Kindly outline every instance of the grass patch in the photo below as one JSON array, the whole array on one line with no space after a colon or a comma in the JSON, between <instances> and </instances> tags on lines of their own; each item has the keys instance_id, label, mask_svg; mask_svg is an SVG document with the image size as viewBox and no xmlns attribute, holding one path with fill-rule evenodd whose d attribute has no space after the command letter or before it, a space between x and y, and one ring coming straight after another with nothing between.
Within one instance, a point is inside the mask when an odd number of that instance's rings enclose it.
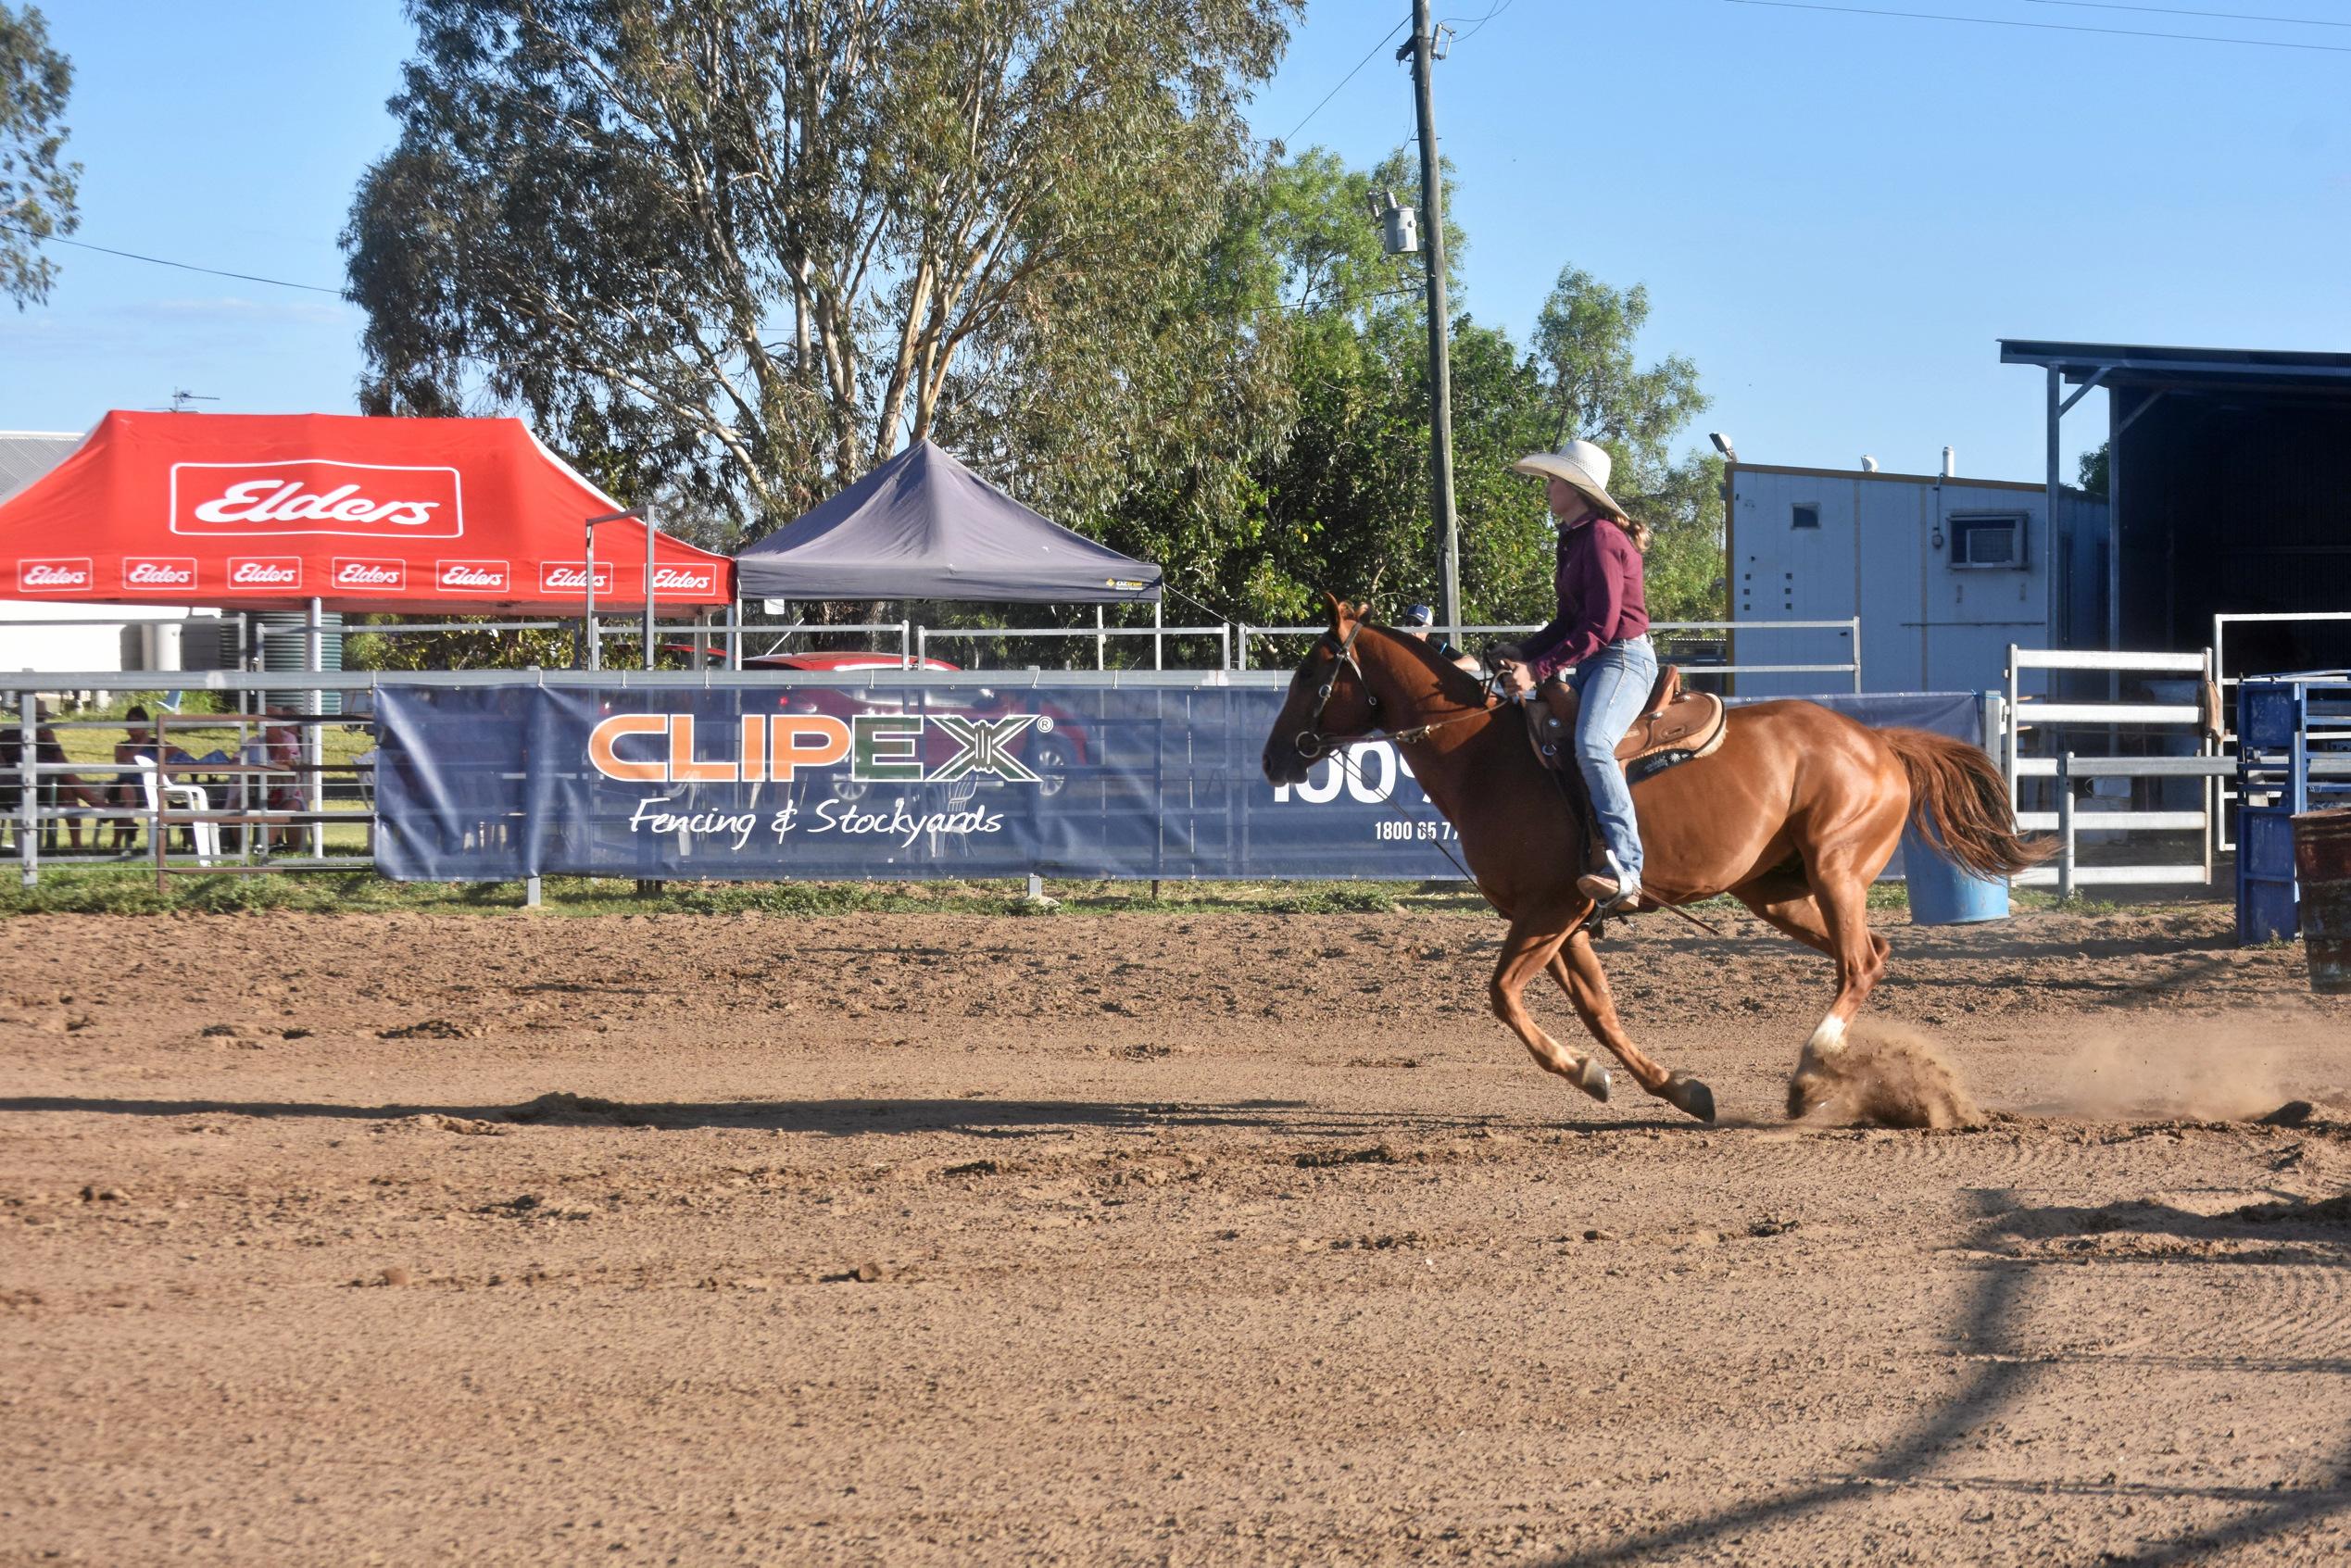
<instances>
[{"instance_id":1,"label":"grass patch","mask_svg":"<svg viewBox=\"0 0 2351 1568\"><path fill-rule=\"evenodd\" d=\"M1155 897L1149 882L1048 880L1046 904L1030 903L1025 879L899 882L670 883L642 893L627 879L550 877L544 882L542 913L559 915L823 916L953 913L1071 919L1122 913L1192 916L1233 913L1339 916L1410 912L1494 919L1493 911L1473 888L1457 882L1162 882ZM150 865L141 862L115 866L44 867L35 887L0 882L0 916L44 913L103 914L235 913L280 909L316 912L523 913L525 891L520 883L401 884L364 872L305 872L269 875L173 876L159 893ZM2106 917L2138 906L2079 898L2061 905L2047 889L2014 889L2012 909ZM1907 909L1906 888L1898 882L1872 885L1867 901L1873 911ZM1703 917L1736 915L1741 906L1722 895L1686 907Z\"/></svg>"},{"instance_id":2,"label":"grass patch","mask_svg":"<svg viewBox=\"0 0 2351 1568\"><path fill-rule=\"evenodd\" d=\"M1455 883L1163 883L1155 898L1149 882L1048 881L1048 904L1030 903L1025 879L883 883L670 883L643 893L629 880L552 877L544 881L542 913L559 915L821 916L954 913L1071 918L1136 912L1180 916L1220 913L1360 914L1408 910L1492 917L1482 897ZM0 882L0 914L235 914L266 909L319 912L523 913L525 893L522 883L409 884L390 882L369 872L303 872L267 875L172 876L159 892L150 865L44 868L35 886Z\"/></svg>"}]
</instances>

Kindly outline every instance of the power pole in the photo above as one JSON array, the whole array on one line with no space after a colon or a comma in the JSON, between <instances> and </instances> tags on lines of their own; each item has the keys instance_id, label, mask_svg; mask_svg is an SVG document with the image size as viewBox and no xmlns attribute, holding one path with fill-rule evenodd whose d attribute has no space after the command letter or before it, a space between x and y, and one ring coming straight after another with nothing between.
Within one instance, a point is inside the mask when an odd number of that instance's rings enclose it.
<instances>
[{"instance_id":1,"label":"power pole","mask_svg":"<svg viewBox=\"0 0 2351 1568\"><path fill-rule=\"evenodd\" d=\"M1414 0L1412 41L1399 55L1410 54L1414 80L1422 189L1422 227L1425 233L1432 423L1432 501L1436 529L1440 542L1444 621L1456 646L1463 637L1459 595L1459 545L1452 462L1449 334L1441 174L1434 121L1431 68L1435 42L1430 0Z\"/></svg>"}]
</instances>

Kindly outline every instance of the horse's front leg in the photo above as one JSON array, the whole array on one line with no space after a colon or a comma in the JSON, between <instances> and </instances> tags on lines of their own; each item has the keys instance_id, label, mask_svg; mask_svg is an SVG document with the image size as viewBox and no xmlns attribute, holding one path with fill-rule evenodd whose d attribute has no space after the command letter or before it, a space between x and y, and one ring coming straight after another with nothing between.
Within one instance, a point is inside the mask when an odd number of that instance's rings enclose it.
<instances>
[{"instance_id":1,"label":"horse's front leg","mask_svg":"<svg viewBox=\"0 0 2351 1568\"><path fill-rule=\"evenodd\" d=\"M1522 999L1525 986L1549 964L1570 932L1579 923L1586 905L1578 904L1565 911L1540 908L1513 918L1489 989L1493 1013L1522 1040L1540 1067L1566 1078L1593 1098L1604 1102L1610 1096L1610 1074L1595 1057L1574 1052L1554 1040L1535 1021Z\"/></svg>"},{"instance_id":2,"label":"horse's front leg","mask_svg":"<svg viewBox=\"0 0 2351 1568\"><path fill-rule=\"evenodd\" d=\"M1578 925L1550 962L1551 972L1568 996L1590 1034L1625 1064L1648 1093L1666 1100L1696 1118L1710 1123L1716 1118L1712 1091L1699 1080L1669 1072L1633 1045L1618 1019L1608 983L1595 952L1589 931Z\"/></svg>"}]
</instances>

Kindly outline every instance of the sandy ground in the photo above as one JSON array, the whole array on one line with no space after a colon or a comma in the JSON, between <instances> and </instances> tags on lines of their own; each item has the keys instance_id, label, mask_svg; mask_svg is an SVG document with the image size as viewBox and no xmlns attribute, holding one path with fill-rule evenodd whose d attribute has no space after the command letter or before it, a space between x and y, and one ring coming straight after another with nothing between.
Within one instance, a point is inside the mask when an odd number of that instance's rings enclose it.
<instances>
[{"instance_id":1,"label":"sandy ground","mask_svg":"<svg viewBox=\"0 0 2351 1568\"><path fill-rule=\"evenodd\" d=\"M1601 1107L1537 1071L1482 1006L1497 923L1448 916L778 919L445 917L17 918L0 936L0 1561L1020 1562L2268 1562L2338 1559L2351 1545L2351 1005L2308 997L2299 949L2234 950L2220 909L2193 906L1935 932L1892 925L1896 964L1872 1011L1934 1039L1992 1116L1980 1131L1918 1133L1784 1124L1783 1078L1829 992L1826 962L1741 919L1720 941L1656 918L1610 942L1606 959L1642 1043L1716 1086L1725 1123L1706 1130L1628 1090ZM2241 1123L2292 1096L2319 1103L2298 1128Z\"/></svg>"}]
</instances>

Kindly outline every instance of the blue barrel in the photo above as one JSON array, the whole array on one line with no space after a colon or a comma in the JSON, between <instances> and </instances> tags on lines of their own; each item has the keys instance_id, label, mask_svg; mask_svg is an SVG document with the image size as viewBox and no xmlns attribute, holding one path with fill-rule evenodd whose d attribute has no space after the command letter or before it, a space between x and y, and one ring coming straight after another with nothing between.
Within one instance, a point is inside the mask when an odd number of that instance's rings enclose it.
<instances>
[{"instance_id":1,"label":"blue barrel","mask_svg":"<svg viewBox=\"0 0 2351 1568\"><path fill-rule=\"evenodd\" d=\"M1906 881L1910 917L1913 924L1934 925L1970 923L2006 918L2009 912L2008 886L2005 879L1980 879L1942 859L1913 827L1904 833L1901 848Z\"/></svg>"}]
</instances>

